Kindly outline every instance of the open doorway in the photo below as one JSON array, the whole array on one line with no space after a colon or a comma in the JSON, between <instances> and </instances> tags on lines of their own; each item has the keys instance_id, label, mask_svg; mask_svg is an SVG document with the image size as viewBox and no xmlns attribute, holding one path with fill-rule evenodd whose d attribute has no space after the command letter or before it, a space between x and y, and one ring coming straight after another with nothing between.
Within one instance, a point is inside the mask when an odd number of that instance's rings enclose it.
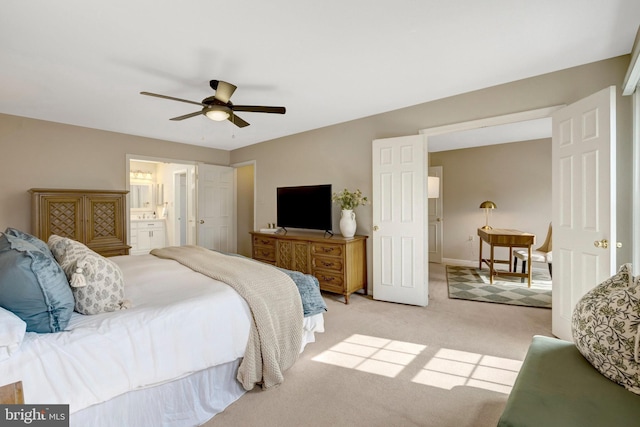
<instances>
[{"instance_id":1,"label":"open doorway","mask_svg":"<svg viewBox=\"0 0 640 427\"><path fill-rule=\"evenodd\" d=\"M519 229L539 235L538 247L544 239L552 215L551 184L551 113L561 107L552 107L543 109L422 130L421 133L427 135L430 162L430 166L443 166L444 176L440 202L443 206L441 242L437 242L443 249L443 262L456 264L477 265L479 253L478 227L484 225L484 211L478 208L483 201L490 200L499 206L492 213L491 220L496 227ZM508 247L501 256L508 257ZM535 264L538 269L544 266Z\"/></svg>"},{"instance_id":2,"label":"open doorway","mask_svg":"<svg viewBox=\"0 0 640 427\"><path fill-rule=\"evenodd\" d=\"M129 189L128 201L129 213L127 220L129 243L132 247L131 254L144 254L157 247L191 244L196 243L194 214L196 200L195 187L191 181L195 175L195 164L175 162L175 161L144 156L127 155L127 185Z\"/></svg>"}]
</instances>

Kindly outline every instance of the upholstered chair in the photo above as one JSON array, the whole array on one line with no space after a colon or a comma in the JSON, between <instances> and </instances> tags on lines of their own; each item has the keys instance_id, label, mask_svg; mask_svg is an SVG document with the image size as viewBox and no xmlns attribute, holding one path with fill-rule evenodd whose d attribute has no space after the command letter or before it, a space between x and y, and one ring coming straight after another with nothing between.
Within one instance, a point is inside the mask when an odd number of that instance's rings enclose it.
<instances>
[{"instance_id":1,"label":"upholstered chair","mask_svg":"<svg viewBox=\"0 0 640 427\"><path fill-rule=\"evenodd\" d=\"M547 263L550 275L552 276L552 226L550 223L545 241L539 248L532 250L531 257L533 262ZM514 263L513 269L517 272L517 267L518 259L522 260L522 273L526 273L526 267L528 260L528 250L524 248L513 249ZM523 279L520 281L524 281L524 277Z\"/></svg>"}]
</instances>

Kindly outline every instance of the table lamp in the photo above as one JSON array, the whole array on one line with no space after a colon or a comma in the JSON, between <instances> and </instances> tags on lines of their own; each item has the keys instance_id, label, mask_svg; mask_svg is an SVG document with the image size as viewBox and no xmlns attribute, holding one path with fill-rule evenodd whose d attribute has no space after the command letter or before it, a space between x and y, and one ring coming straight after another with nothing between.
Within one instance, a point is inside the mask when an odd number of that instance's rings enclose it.
<instances>
[{"instance_id":1,"label":"table lamp","mask_svg":"<svg viewBox=\"0 0 640 427\"><path fill-rule=\"evenodd\" d=\"M435 198L439 198L439 187L440 183L439 181L439 177L434 177L430 176L428 177L427 190L428 198L430 199Z\"/></svg>"},{"instance_id":2,"label":"table lamp","mask_svg":"<svg viewBox=\"0 0 640 427\"><path fill-rule=\"evenodd\" d=\"M492 228L489 224L489 212L491 209L495 209L497 207L495 203L491 201L485 201L481 203L480 207L481 209L485 209L485 224L482 228L482 229L487 230L493 229Z\"/></svg>"}]
</instances>

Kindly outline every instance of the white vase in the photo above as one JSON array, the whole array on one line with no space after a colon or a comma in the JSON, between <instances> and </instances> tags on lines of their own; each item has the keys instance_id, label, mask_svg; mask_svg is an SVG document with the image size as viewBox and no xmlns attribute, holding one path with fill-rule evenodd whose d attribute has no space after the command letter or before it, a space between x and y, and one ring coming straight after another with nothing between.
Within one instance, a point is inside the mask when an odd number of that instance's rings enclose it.
<instances>
[{"instance_id":1,"label":"white vase","mask_svg":"<svg viewBox=\"0 0 640 427\"><path fill-rule=\"evenodd\" d=\"M353 237L355 234L357 223L356 225L355 213L353 210L343 209L341 212L341 217L339 225L341 233L346 238Z\"/></svg>"}]
</instances>

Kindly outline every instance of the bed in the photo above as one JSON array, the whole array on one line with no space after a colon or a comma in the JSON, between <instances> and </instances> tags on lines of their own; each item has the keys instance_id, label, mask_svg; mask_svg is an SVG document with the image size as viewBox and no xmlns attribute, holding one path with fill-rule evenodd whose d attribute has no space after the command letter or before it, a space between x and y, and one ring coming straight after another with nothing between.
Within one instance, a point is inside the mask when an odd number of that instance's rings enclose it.
<instances>
[{"instance_id":1,"label":"bed","mask_svg":"<svg viewBox=\"0 0 640 427\"><path fill-rule=\"evenodd\" d=\"M268 343L257 343L258 349L250 346L259 318L259 310L249 305L247 297L227 283L196 271L165 253L108 258L123 272L125 294L130 308L90 315L74 312L63 331L52 333L26 332L18 349L0 363L0 385L22 380L26 404L69 404L71 425L114 426L128 425L145 426L186 426L202 424L256 385L266 389L277 386L283 379L268 380L269 366L250 366L241 378L242 367L250 360L249 352L258 352L257 357L267 359ZM325 309L318 289L303 287L300 273L283 271L243 257L214 253L231 262L231 266L243 265L242 270L255 270L254 274L261 277L266 274L282 278L285 287L294 287L298 299L279 293L275 297L280 311L301 311L293 317L301 324L281 328L284 333L275 339L278 347L295 347L294 360L307 344L315 340L314 334L324 330L323 313ZM277 312L269 322L285 324ZM310 303L302 301L310 296ZM198 252L208 251L197 247Z\"/></svg>"}]
</instances>

